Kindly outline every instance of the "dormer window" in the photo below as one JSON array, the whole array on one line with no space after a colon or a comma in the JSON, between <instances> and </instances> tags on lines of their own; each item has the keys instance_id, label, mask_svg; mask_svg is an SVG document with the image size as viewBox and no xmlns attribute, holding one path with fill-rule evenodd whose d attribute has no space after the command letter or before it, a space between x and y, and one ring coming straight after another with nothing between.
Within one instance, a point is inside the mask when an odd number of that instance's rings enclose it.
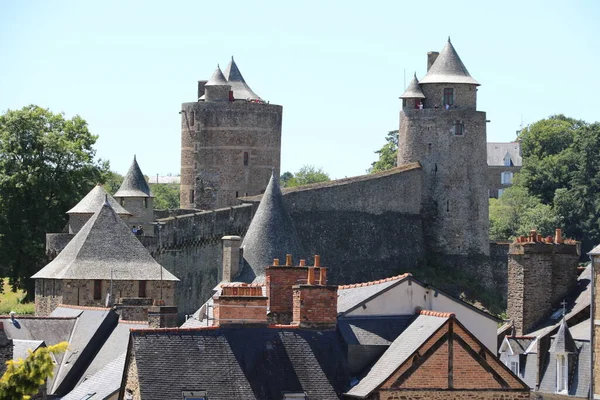
<instances>
[{"instance_id":1,"label":"dormer window","mask_svg":"<svg viewBox=\"0 0 600 400\"><path fill-rule=\"evenodd\" d=\"M507 154L504 159L504 166L513 166L513 165L510 155Z\"/></svg>"},{"instance_id":2,"label":"dormer window","mask_svg":"<svg viewBox=\"0 0 600 400\"><path fill-rule=\"evenodd\" d=\"M564 393L564 394L568 393L568 359L566 354L556 354L556 364L557 362L556 369L557 373L556 378L556 392L559 393Z\"/></svg>"},{"instance_id":3,"label":"dormer window","mask_svg":"<svg viewBox=\"0 0 600 400\"><path fill-rule=\"evenodd\" d=\"M464 133L464 125L462 121L455 121L454 126L454 134L457 136L462 136Z\"/></svg>"},{"instance_id":4,"label":"dormer window","mask_svg":"<svg viewBox=\"0 0 600 400\"><path fill-rule=\"evenodd\" d=\"M444 88L443 95L443 105L446 106L452 106L454 103L454 89L452 88Z\"/></svg>"}]
</instances>

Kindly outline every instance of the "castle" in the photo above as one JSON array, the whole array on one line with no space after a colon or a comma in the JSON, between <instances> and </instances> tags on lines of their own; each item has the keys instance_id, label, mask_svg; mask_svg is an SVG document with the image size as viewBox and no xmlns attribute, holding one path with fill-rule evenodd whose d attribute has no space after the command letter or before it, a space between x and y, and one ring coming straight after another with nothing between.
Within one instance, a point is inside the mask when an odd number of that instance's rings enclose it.
<instances>
[{"instance_id":1,"label":"castle","mask_svg":"<svg viewBox=\"0 0 600 400\"><path fill-rule=\"evenodd\" d=\"M420 82L415 78L401 97L398 167L388 171L282 190L283 200L296 230L299 243L295 257L310 259L309 254L320 254L323 262L330 266L329 278L332 283L343 283L378 279L407 271L416 272L422 264L433 263L465 272L477 283L486 287L506 287L506 269L491 267L488 234L488 198L486 176L486 116L476 108L477 81L472 78L449 40L440 53L430 52L427 57L428 71ZM222 237L235 235L244 237L271 175L279 176L282 107L265 102L250 89L232 59L224 74L218 67L210 80L198 82L197 102L183 103L181 114L182 157L181 162L181 209L173 216L165 217L157 213L155 222L145 211L150 210L152 197L149 191L124 191L130 198L115 194L116 199L134 214L135 224L154 224L154 230L144 227L145 236L138 237L159 263L181 280L175 301L182 316L193 313L212 294L212 290L222 279ZM50 255L56 255L70 239L69 234L48 234L47 249ZM135 160L128 174L141 175ZM283 259L289 250L282 249L277 258ZM129 203L138 205L135 212L128 208ZM139 184L135 179L125 178L135 186ZM247 276L244 281L256 278Z\"/></svg>"}]
</instances>

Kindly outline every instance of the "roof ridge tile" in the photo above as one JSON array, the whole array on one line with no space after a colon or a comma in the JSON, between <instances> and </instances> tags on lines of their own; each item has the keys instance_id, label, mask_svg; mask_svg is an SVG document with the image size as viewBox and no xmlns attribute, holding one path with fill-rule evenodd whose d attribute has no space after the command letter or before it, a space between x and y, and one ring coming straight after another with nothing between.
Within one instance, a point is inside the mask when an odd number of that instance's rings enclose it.
<instances>
[{"instance_id":1,"label":"roof ridge tile","mask_svg":"<svg viewBox=\"0 0 600 400\"><path fill-rule=\"evenodd\" d=\"M341 289L349 289L353 288L370 286L397 280L403 279L407 277L411 277L413 275L410 273L406 273L378 280L359 283L340 285L338 286L338 290Z\"/></svg>"}]
</instances>

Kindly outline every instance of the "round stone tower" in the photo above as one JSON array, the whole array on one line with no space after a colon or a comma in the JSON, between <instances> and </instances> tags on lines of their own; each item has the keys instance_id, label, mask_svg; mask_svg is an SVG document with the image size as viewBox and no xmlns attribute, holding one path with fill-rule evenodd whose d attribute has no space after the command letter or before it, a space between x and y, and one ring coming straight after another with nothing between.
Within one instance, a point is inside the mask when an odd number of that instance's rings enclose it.
<instances>
[{"instance_id":1,"label":"round stone tower","mask_svg":"<svg viewBox=\"0 0 600 400\"><path fill-rule=\"evenodd\" d=\"M200 81L198 85L198 102L183 103L181 113L182 117L181 190L180 198L181 208L204 209L212 209L232 206L237 204L236 197L250 196L263 193L269 181L272 171L279 177L280 169L282 106L267 104L249 88L232 58L224 73L218 68L209 81Z\"/></svg>"},{"instance_id":2,"label":"round stone tower","mask_svg":"<svg viewBox=\"0 0 600 400\"><path fill-rule=\"evenodd\" d=\"M401 98L403 105L400 117L398 165L416 162L421 164L423 172L422 209L425 234L430 251L448 255L489 255L488 217L488 197L486 179L487 162L486 157L486 114L476 110L476 94L479 83L471 77L449 40L439 55L435 52L428 53L428 72L420 82L415 77Z\"/></svg>"}]
</instances>

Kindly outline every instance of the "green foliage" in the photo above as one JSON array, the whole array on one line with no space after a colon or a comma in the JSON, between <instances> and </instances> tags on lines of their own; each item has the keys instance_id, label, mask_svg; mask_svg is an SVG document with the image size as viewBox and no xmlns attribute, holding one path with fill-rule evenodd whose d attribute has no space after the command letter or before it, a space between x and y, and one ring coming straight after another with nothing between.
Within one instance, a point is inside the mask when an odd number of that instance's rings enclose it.
<instances>
[{"instance_id":1,"label":"green foliage","mask_svg":"<svg viewBox=\"0 0 600 400\"><path fill-rule=\"evenodd\" d=\"M124 177L116 172L112 171L108 171L106 174L105 181L104 186L103 184L104 189L112 195L117 192L121 185L123 181Z\"/></svg>"},{"instance_id":2,"label":"green foliage","mask_svg":"<svg viewBox=\"0 0 600 400\"><path fill-rule=\"evenodd\" d=\"M517 184L526 190L528 194L539 199L546 209L540 208L537 212L538 216L551 209L559 219L566 235L582 241L584 253L600 242L600 157L598 156L600 147L600 123L592 124L558 115L537 122L521 132L523 158L523 165Z\"/></svg>"},{"instance_id":3,"label":"green foliage","mask_svg":"<svg viewBox=\"0 0 600 400\"><path fill-rule=\"evenodd\" d=\"M180 185L177 183L171 183L167 184L150 184L151 192L155 196L154 201L154 208L158 210L163 210L170 209L168 210L178 209L180 206Z\"/></svg>"},{"instance_id":4,"label":"green foliage","mask_svg":"<svg viewBox=\"0 0 600 400\"><path fill-rule=\"evenodd\" d=\"M287 187L289 181L293 178L293 174L290 172L284 172L280 177L280 185L283 187Z\"/></svg>"},{"instance_id":5,"label":"green foliage","mask_svg":"<svg viewBox=\"0 0 600 400\"><path fill-rule=\"evenodd\" d=\"M284 185L282 182L282 187L292 187L322 182L329 181L330 179L329 175L323 171L321 167L317 167L310 165L304 165L301 169L290 177L289 177L288 173L284 173L287 180ZM280 178L281 182L284 180Z\"/></svg>"},{"instance_id":6,"label":"green foliage","mask_svg":"<svg viewBox=\"0 0 600 400\"><path fill-rule=\"evenodd\" d=\"M393 168L397 166L398 138L398 130L388 132L386 138L386 142L383 147L375 152L379 157L379 159L371 164L371 166L368 170L369 173L374 173L379 172Z\"/></svg>"},{"instance_id":7,"label":"green foliage","mask_svg":"<svg viewBox=\"0 0 600 400\"><path fill-rule=\"evenodd\" d=\"M79 115L67 120L63 114L55 114L46 109L31 105L19 110L9 110L0 116L0 263L4 268L0 275L9 277L13 289L26 287L29 298L33 297L33 282L28 278L45 264L45 232L61 232L66 223L65 211L71 208L98 183L103 183L109 170L108 162L94 161L95 153L94 146L97 137L89 132L87 124Z\"/></svg>"},{"instance_id":8,"label":"green foliage","mask_svg":"<svg viewBox=\"0 0 600 400\"><path fill-rule=\"evenodd\" d=\"M53 362L52 354L56 355L65 352L68 346L68 342L64 342L54 345L40 348L34 352L29 351L28 357L24 360L21 359L16 361L10 360L7 363L7 370L0 379L0 400L28 399L39 392L40 386L44 384L48 378L53 376L54 363Z\"/></svg>"},{"instance_id":9,"label":"green foliage","mask_svg":"<svg viewBox=\"0 0 600 400\"><path fill-rule=\"evenodd\" d=\"M520 235L526 235L532 229L537 229L539 233L545 236L553 234L555 228L559 226L559 218L556 214L551 206L542 204L540 200L529 194L527 190L517 184L505 190L503 195L498 199L490 199L490 205L489 209L490 217L490 239L495 240L502 240L511 239Z\"/></svg>"},{"instance_id":10,"label":"green foliage","mask_svg":"<svg viewBox=\"0 0 600 400\"><path fill-rule=\"evenodd\" d=\"M18 315L34 314L35 310L35 306L33 302L26 302L26 293L21 290L12 291L8 278L5 278L0 280L0 286L3 286L3 293L0 294L0 315L8 315L11 311L15 311Z\"/></svg>"}]
</instances>

